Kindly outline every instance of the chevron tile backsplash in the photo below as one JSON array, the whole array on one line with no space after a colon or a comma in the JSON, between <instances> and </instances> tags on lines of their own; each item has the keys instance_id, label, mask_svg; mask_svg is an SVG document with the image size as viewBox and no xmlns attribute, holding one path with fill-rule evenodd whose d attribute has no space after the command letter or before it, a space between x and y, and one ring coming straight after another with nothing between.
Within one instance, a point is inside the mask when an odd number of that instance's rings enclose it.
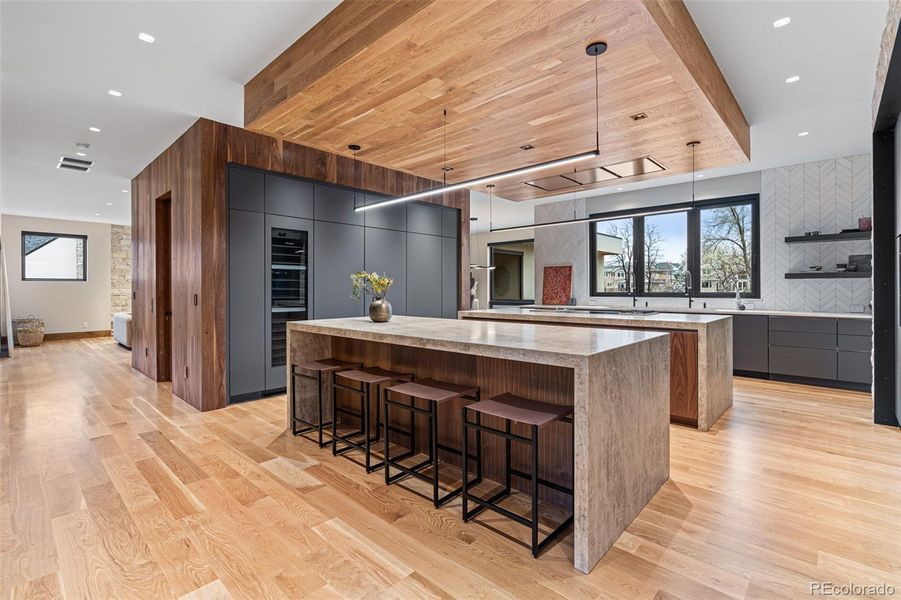
<instances>
[{"instance_id":1,"label":"chevron tile backsplash","mask_svg":"<svg viewBox=\"0 0 901 600\"><path fill-rule=\"evenodd\" d=\"M871 241L786 244L784 238L815 230L830 233L857 226L857 218L872 215L870 155L866 154L765 170L761 172L761 300L754 302L764 309L835 312L860 312L868 308L871 301L871 281L867 279L788 280L783 277L786 272L806 271L810 265L821 265L826 269L834 269L836 263L845 262L850 254L872 254Z\"/></svg>"}]
</instances>

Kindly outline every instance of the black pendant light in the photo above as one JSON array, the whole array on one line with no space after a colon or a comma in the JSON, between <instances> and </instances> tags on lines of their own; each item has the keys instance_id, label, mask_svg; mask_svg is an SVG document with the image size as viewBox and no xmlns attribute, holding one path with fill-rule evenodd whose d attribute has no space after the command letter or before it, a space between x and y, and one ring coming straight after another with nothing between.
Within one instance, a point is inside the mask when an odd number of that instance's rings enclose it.
<instances>
[{"instance_id":1,"label":"black pendant light","mask_svg":"<svg viewBox=\"0 0 901 600\"><path fill-rule=\"evenodd\" d=\"M695 190L696 168L696 147L702 142L698 141L692 141L686 144L689 147L691 147L692 153L691 185L691 205L693 209L695 205Z\"/></svg>"},{"instance_id":2,"label":"black pendant light","mask_svg":"<svg viewBox=\"0 0 901 600\"><path fill-rule=\"evenodd\" d=\"M349 144L348 149L352 151L353 155L353 168L352 172L353 180L353 201L354 209L357 210L357 158L356 153L361 150L361 146L356 144ZM365 193L364 195L363 201L365 206Z\"/></svg>"}]
</instances>

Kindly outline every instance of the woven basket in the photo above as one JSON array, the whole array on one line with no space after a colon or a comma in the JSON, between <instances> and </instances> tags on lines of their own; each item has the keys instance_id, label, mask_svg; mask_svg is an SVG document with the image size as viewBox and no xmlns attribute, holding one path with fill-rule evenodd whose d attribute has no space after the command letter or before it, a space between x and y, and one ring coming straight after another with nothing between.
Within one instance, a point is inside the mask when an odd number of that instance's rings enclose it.
<instances>
[{"instance_id":1,"label":"woven basket","mask_svg":"<svg viewBox=\"0 0 901 600\"><path fill-rule=\"evenodd\" d=\"M17 345L27 345L20 342L18 335L19 330L22 329L35 333L40 330L42 341L45 324L44 321L33 314L29 314L26 318L12 319L12 327L14 334L14 340ZM30 344L35 345L41 344L39 340L37 344Z\"/></svg>"},{"instance_id":2,"label":"woven basket","mask_svg":"<svg viewBox=\"0 0 901 600\"><path fill-rule=\"evenodd\" d=\"M16 337L18 345L22 347L40 346L44 338L45 328L43 327L36 328L30 327L19 327L16 331Z\"/></svg>"}]
</instances>

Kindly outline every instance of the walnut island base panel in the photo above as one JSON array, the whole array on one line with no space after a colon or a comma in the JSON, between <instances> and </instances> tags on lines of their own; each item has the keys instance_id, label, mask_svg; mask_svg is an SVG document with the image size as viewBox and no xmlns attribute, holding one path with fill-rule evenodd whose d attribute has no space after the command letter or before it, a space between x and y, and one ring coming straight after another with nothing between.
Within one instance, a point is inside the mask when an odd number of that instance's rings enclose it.
<instances>
[{"instance_id":1,"label":"walnut island base panel","mask_svg":"<svg viewBox=\"0 0 901 600\"><path fill-rule=\"evenodd\" d=\"M567 424L554 424L543 431L540 447L542 470L539 476L559 483L572 479L574 568L586 573L592 569L669 477L669 343L666 333L562 327L395 316L389 323L375 323L366 318L329 319L289 323L288 365L327 358L357 361L395 371L414 373L416 378L432 377L453 383L479 386L483 398L510 391L543 402L573 405L574 411L572 434ZM501 450L482 437L486 479L503 465ZM439 415L441 435L460 436L460 410L456 404L448 416ZM541 500L568 507L564 498L545 491ZM292 397L294 383L289 376L288 398ZM446 510L459 510L458 504L450 504ZM520 457L514 452L514 466Z\"/></svg>"},{"instance_id":2,"label":"walnut island base panel","mask_svg":"<svg viewBox=\"0 0 901 600\"><path fill-rule=\"evenodd\" d=\"M586 310L573 310L571 306L561 310L523 307L458 311L459 318L466 320L483 320L505 322L521 322L559 326L666 331L670 337L670 409L672 422L695 427L700 431L708 431L733 404L733 369L732 316L688 313L610 314L594 314Z\"/></svg>"}]
</instances>

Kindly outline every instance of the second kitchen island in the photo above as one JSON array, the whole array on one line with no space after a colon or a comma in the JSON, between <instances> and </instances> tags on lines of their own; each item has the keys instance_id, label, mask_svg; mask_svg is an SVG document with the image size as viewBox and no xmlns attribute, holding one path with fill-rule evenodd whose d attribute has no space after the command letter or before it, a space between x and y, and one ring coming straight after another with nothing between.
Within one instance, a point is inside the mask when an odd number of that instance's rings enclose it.
<instances>
[{"instance_id":1,"label":"second kitchen island","mask_svg":"<svg viewBox=\"0 0 901 600\"><path fill-rule=\"evenodd\" d=\"M670 414L673 422L695 426L701 431L707 431L733 404L732 381L733 366L732 317L724 315L669 313L649 311L607 310L600 307L590 310L561 307L553 310L540 306L460 311L459 316L466 319L572 326L577 327L622 328L668 332L670 337Z\"/></svg>"},{"instance_id":2,"label":"second kitchen island","mask_svg":"<svg viewBox=\"0 0 901 600\"><path fill-rule=\"evenodd\" d=\"M306 361L335 358L412 374L418 379L431 377L452 383L479 386L483 399L508 392L544 402L574 406L573 425L555 423L542 432L542 477L564 485L572 481L574 493L572 501L549 492L542 500L573 511L574 567L584 572L590 571L669 477L669 343L666 333L612 330L396 316L389 323L374 323L366 317L292 322L288 324L288 368ZM451 417L441 422L439 435L460 445L458 408ZM497 476L498 448L485 443L482 451L487 453L486 478ZM288 397L293 399L293 381L289 375ZM289 401L289 424L296 406ZM525 457L514 453L514 462Z\"/></svg>"}]
</instances>

